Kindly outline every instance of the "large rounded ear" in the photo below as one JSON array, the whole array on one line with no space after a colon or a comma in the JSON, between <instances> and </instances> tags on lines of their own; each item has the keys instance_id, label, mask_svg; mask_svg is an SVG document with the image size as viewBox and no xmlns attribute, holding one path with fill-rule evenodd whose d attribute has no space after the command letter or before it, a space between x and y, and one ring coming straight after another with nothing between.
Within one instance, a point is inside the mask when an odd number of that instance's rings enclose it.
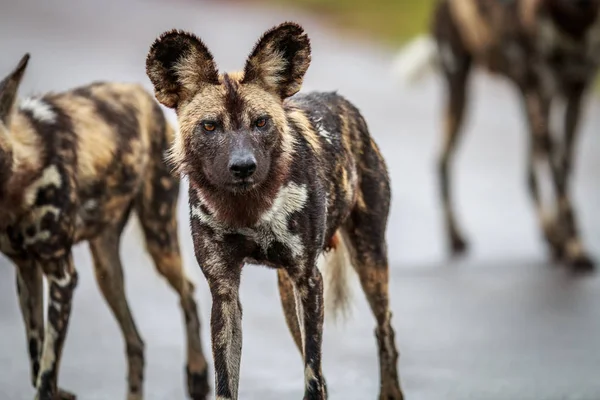
<instances>
[{"instance_id":1,"label":"large rounded ear","mask_svg":"<svg viewBox=\"0 0 600 400\"><path fill-rule=\"evenodd\" d=\"M279 96L283 99L292 96L300 90L304 76L310 64L311 58L310 40L300 25L290 22L286 22L265 32L253 49L247 61L245 66L243 83L258 83L267 90Z\"/></svg>"},{"instance_id":2,"label":"large rounded ear","mask_svg":"<svg viewBox=\"0 0 600 400\"><path fill-rule=\"evenodd\" d=\"M12 108L16 98L19 85L25 72L30 56L27 52L22 58L16 68L0 82L0 120L6 124L10 116Z\"/></svg>"},{"instance_id":3,"label":"large rounded ear","mask_svg":"<svg viewBox=\"0 0 600 400\"><path fill-rule=\"evenodd\" d=\"M146 61L146 72L154 86L156 99L164 105L170 108L175 108L183 102L192 98L204 84L218 84L218 72L212 55L199 38L192 34L178 30L172 30L162 34L151 46Z\"/></svg>"}]
</instances>

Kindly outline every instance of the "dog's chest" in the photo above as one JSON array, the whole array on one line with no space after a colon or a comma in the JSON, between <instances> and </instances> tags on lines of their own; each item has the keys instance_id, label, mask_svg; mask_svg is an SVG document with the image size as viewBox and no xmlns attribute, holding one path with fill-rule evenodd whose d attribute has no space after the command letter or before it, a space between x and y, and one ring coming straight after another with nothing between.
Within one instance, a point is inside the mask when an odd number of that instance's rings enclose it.
<instances>
[{"instance_id":1,"label":"dog's chest","mask_svg":"<svg viewBox=\"0 0 600 400\"><path fill-rule=\"evenodd\" d=\"M306 244L304 240L303 225L299 222L301 214L306 211L308 199L308 190L305 184L288 183L280 189L270 208L262 214L258 222L253 227L237 228L231 228L220 223L218 216L200 197L197 204L193 204L191 208L191 218L203 225L207 226L214 235L214 240L221 243L242 248L248 247L245 242L249 242L259 249L259 254L248 254L244 256L255 258L259 261L278 263L282 258L289 259L298 259L304 252Z\"/></svg>"}]
</instances>

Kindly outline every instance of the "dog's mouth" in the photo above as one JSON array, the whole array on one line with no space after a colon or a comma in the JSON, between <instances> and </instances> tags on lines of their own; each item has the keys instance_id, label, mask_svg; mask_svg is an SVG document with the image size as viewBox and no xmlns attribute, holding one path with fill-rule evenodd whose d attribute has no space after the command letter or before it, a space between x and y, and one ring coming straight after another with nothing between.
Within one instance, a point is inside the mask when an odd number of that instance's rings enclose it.
<instances>
[{"instance_id":1,"label":"dog's mouth","mask_svg":"<svg viewBox=\"0 0 600 400\"><path fill-rule=\"evenodd\" d=\"M242 192L251 190L255 188L258 184L253 178L245 178L243 179L236 179L229 183L227 186L228 189L234 192Z\"/></svg>"}]
</instances>

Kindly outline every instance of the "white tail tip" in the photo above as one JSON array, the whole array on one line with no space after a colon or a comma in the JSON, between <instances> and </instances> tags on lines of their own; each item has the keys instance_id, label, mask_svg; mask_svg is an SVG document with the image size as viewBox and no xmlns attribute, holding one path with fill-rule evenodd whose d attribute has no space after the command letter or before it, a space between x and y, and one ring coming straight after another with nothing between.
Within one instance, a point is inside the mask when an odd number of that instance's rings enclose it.
<instances>
[{"instance_id":1,"label":"white tail tip","mask_svg":"<svg viewBox=\"0 0 600 400\"><path fill-rule=\"evenodd\" d=\"M405 84L415 83L434 69L436 63L437 47L435 40L429 35L421 35L411 41L402 48L396 55L392 63L391 71L394 79Z\"/></svg>"}]
</instances>

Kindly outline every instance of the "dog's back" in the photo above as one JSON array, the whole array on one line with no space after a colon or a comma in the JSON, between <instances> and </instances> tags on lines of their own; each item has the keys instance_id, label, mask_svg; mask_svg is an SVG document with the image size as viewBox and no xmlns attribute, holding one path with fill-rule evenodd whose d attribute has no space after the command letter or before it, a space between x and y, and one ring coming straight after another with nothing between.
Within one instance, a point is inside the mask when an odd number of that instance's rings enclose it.
<instances>
[{"instance_id":1,"label":"dog's back","mask_svg":"<svg viewBox=\"0 0 600 400\"><path fill-rule=\"evenodd\" d=\"M64 197L70 199L59 204L63 209L70 208L76 215L74 241L90 239L114 219L124 218L129 206L146 183L163 178L169 181L169 187L178 187L178 182L169 176L167 167L163 161L163 154L172 139L173 133L166 121L161 109L151 96L140 85L119 83L96 83L64 92L47 94L41 97L27 98L21 101L10 131L22 143L37 144L26 161L34 171L28 175L34 177L28 190L33 193L52 179L68 181L70 185L64 185ZM34 206L27 204L29 200L25 196L23 207Z\"/></svg>"},{"instance_id":2,"label":"dog's back","mask_svg":"<svg viewBox=\"0 0 600 400\"><path fill-rule=\"evenodd\" d=\"M322 180L327 185L325 189L328 194L328 230L324 240L327 245L338 227L342 225L354 207L369 208L368 197L377 188L383 188L389 198L389 178L386 166L378 147L370 135L366 122L356 107L337 93L314 92L293 97L287 102L288 112L291 120L298 121L306 120L310 125L310 129L300 129L299 132L307 138L307 143L312 146L319 166L317 170ZM384 202L373 206L372 212L382 211L387 215L388 203ZM365 185L371 185L370 191Z\"/></svg>"}]
</instances>

